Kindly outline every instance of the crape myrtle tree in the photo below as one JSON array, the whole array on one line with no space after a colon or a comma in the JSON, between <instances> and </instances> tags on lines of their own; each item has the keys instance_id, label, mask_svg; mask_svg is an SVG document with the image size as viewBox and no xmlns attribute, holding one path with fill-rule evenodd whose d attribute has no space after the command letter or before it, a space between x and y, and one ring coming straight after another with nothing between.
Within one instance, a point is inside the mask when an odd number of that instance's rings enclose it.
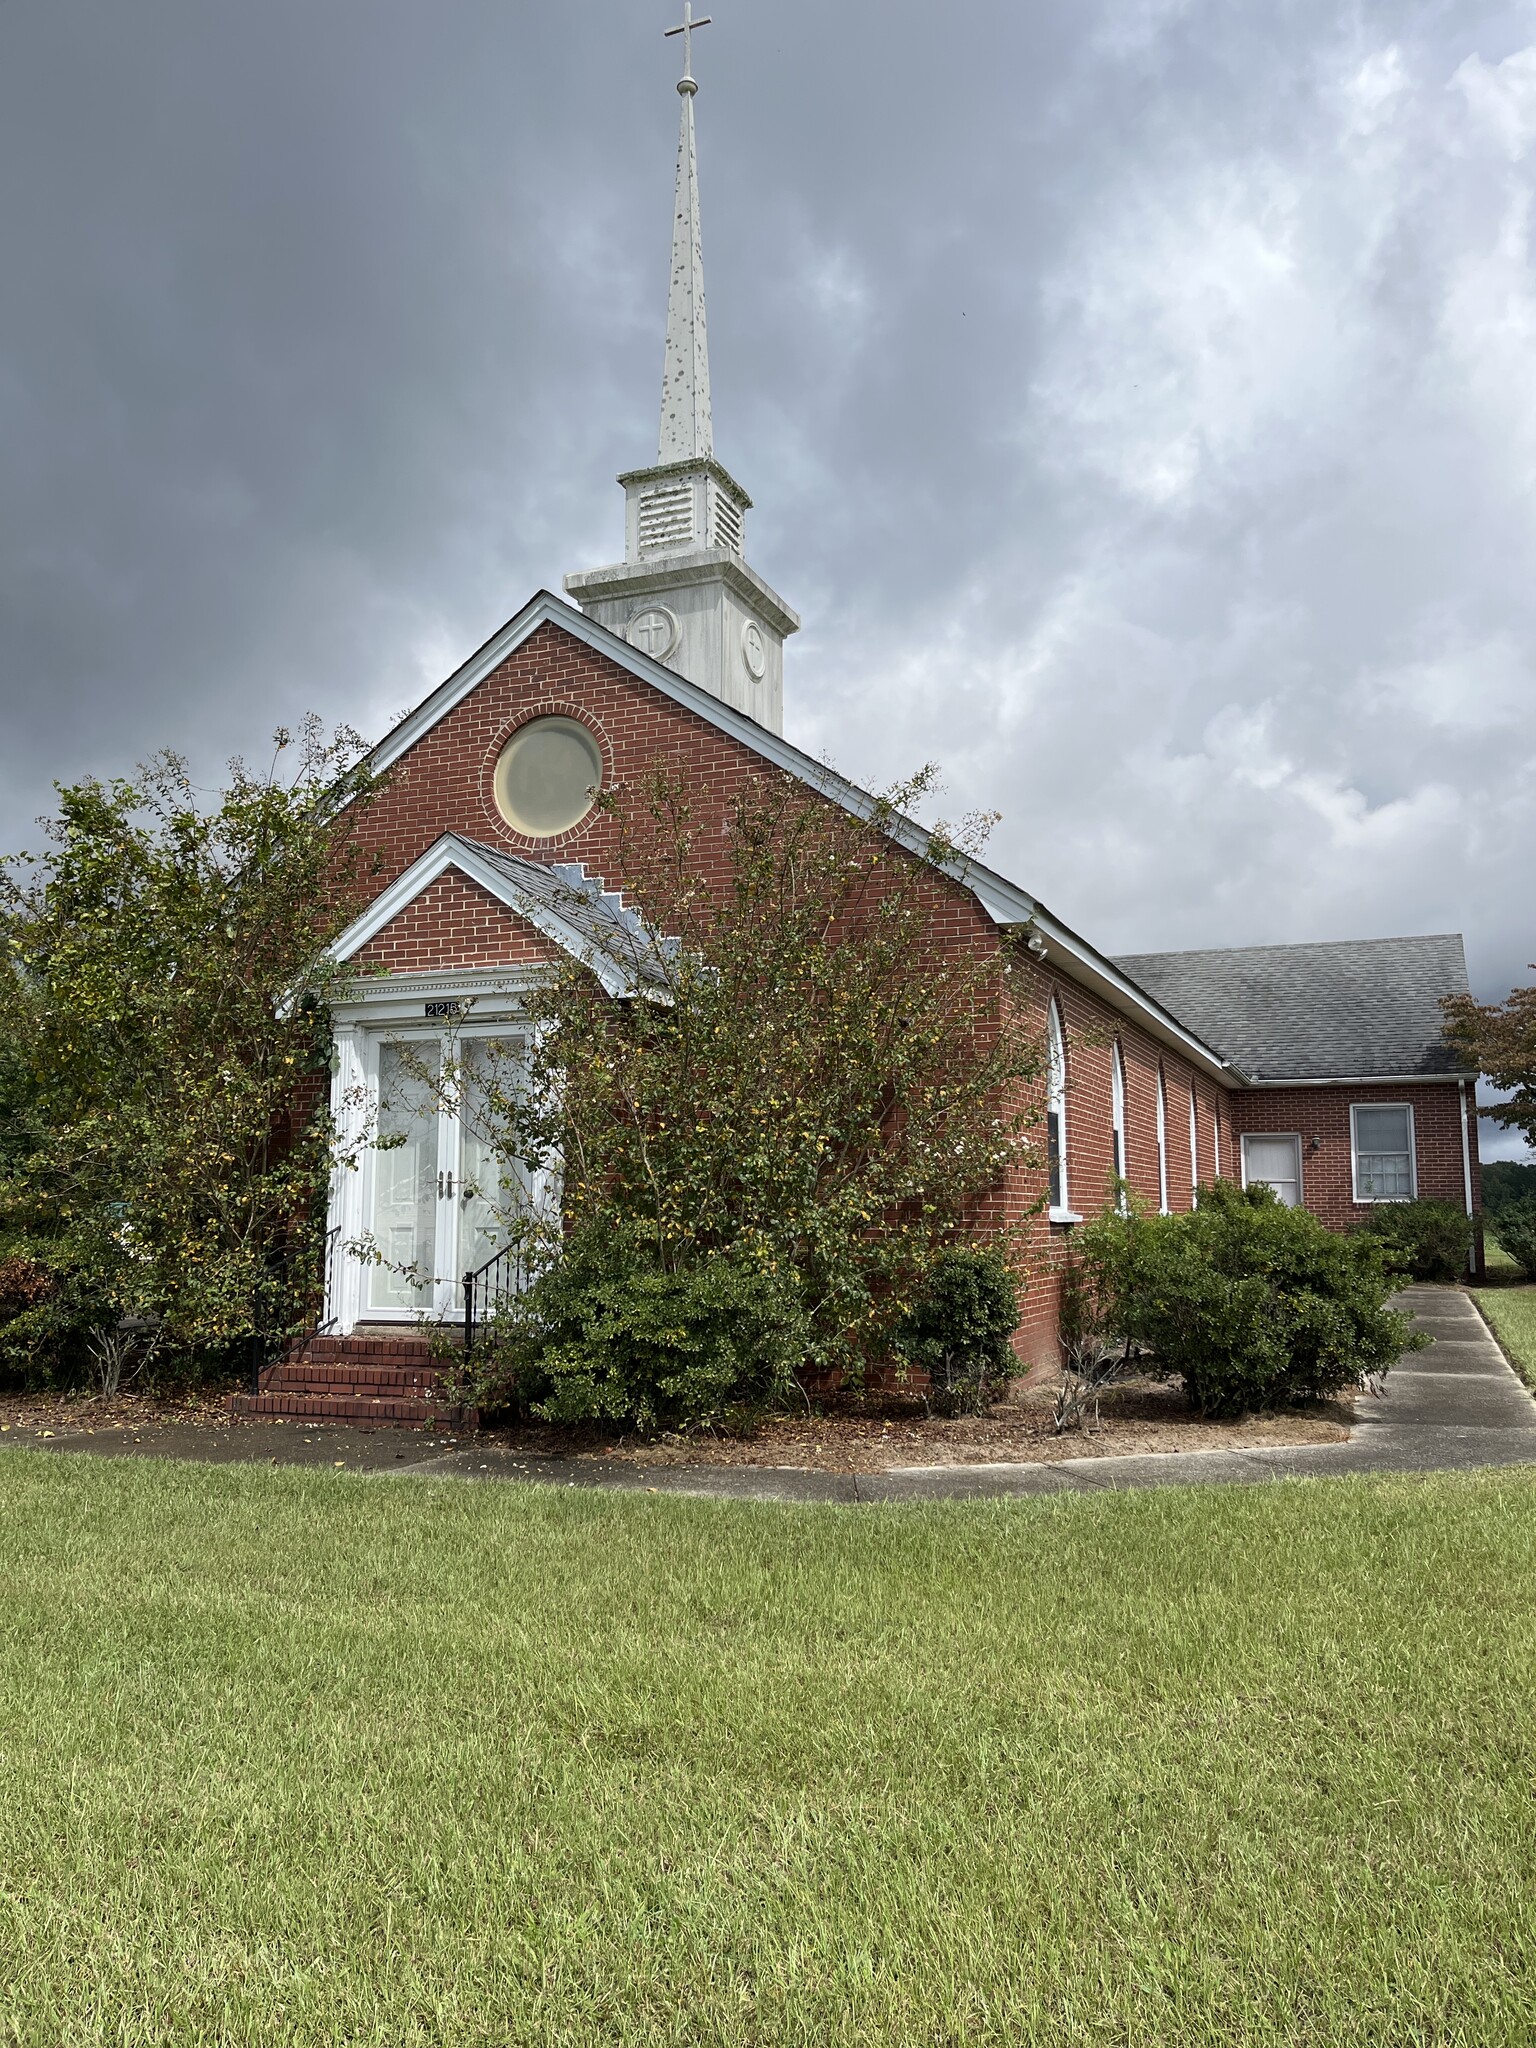
<instances>
[{"instance_id":1,"label":"crape myrtle tree","mask_svg":"<svg viewBox=\"0 0 1536 2048\"><path fill-rule=\"evenodd\" d=\"M515 1060L500 1061L486 1103L510 1181L561 1185L559 1207L529 1205L510 1225L535 1282L504 1309L488 1345L482 1399L518 1399L551 1419L605 1418L649 1426L705 1422L798 1398L815 1382L858 1382L869 1362L889 1358L946 1249L981 1237L986 1194L1030 1153L1042 1060L1038 1036L1015 999L1012 957L978 930L969 943L953 935L954 890L904 846L905 812L931 793L931 770L881 796L866 819L851 816L814 787L780 775L751 782L722 823L696 815L684 780L665 773L601 796L619 840L618 870L645 929L635 935L635 991L613 995L581 960L563 959L527 998L533 1030ZM981 819L935 839L930 855L963 872L990 823Z\"/></svg>"},{"instance_id":2,"label":"crape myrtle tree","mask_svg":"<svg viewBox=\"0 0 1536 2048\"><path fill-rule=\"evenodd\" d=\"M1487 1076L1496 1087L1511 1092L1508 1100L1481 1111L1507 1127L1521 1129L1529 1143L1536 1148L1536 985L1514 989L1501 1004L1484 1005L1467 995L1444 999L1447 1041L1466 1058L1467 1064Z\"/></svg>"},{"instance_id":3,"label":"crape myrtle tree","mask_svg":"<svg viewBox=\"0 0 1536 2048\"><path fill-rule=\"evenodd\" d=\"M0 1044L0 1332L11 1362L48 1375L89 1358L106 1393L153 1355L221 1352L254 1334L273 1341L297 1326L314 1301L315 1245L334 1153L324 1094L330 1051L327 1001L338 973L325 952L355 903L353 861L337 817L371 791L358 737L308 721L296 739L282 732L268 773L232 763L228 788L200 799L179 756L163 752L129 778L62 786L41 854L12 856L0 868L0 934L5 982Z\"/></svg>"},{"instance_id":4,"label":"crape myrtle tree","mask_svg":"<svg viewBox=\"0 0 1536 2048\"><path fill-rule=\"evenodd\" d=\"M1482 1111L1507 1127L1521 1130L1529 1144L1536 1148L1536 985L1514 989L1502 1003L1484 1006L1469 996L1450 997L1444 1004L1449 1042L1497 1087L1510 1092L1507 1100ZM1492 1226L1502 1248L1514 1257L1528 1277L1536 1278L1536 1195L1511 1195L1500 1203Z\"/></svg>"}]
</instances>

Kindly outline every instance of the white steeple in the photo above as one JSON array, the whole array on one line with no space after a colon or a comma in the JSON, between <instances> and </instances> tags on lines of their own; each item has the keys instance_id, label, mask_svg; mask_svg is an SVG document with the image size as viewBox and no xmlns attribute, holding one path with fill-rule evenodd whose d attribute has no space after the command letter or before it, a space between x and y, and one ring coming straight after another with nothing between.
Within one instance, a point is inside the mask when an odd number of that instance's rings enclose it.
<instances>
[{"instance_id":1,"label":"white steeple","mask_svg":"<svg viewBox=\"0 0 1536 2048\"><path fill-rule=\"evenodd\" d=\"M694 115L695 82L691 77L691 48L688 73L678 86L682 101L658 465L712 458L713 435ZM707 24L688 22L685 31L691 39L691 29Z\"/></svg>"},{"instance_id":2,"label":"white steeple","mask_svg":"<svg viewBox=\"0 0 1536 2048\"><path fill-rule=\"evenodd\" d=\"M685 0L685 21L667 34L684 36L684 75L678 86L682 102L658 458L655 466L620 476L626 495L626 543L624 563L566 578L565 588L587 612L649 654L774 731L782 731L783 641L800 626L798 617L744 561L744 527L751 499L714 457L694 110L697 85L692 75L691 33L710 21L692 17L692 0Z\"/></svg>"}]
</instances>

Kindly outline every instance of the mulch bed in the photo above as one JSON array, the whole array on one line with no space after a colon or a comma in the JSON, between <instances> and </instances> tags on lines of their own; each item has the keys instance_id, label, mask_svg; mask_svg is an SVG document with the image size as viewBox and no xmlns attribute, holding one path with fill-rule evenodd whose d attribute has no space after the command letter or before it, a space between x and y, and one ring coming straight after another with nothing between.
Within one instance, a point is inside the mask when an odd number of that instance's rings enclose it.
<instances>
[{"instance_id":1,"label":"mulch bed","mask_svg":"<svg viewBox=\"0 0 1536 2048\"><path fill-rule=\"evenodd\" d=\"M1101 1427L1054 1434L1054 1390L1044 1385L1017 1392L988 1415L950 1420L926 1417L920 1402L889 1400L863 1406L831 1407L820 1415L768 1418L748 1437L707 1434L645 1443L527 1425L483 1432L489 1439L526 1454L584 1456L651 1466L721 1465L872 1473L905 1467L1056 1461L1077 1458L1325 1443L1348 1439L1354 1406L1349 1398L1231 1422L1205 1421L1191 1409L1181 1390L1158 1383L1132 1382L1109 1391L1101 1403Z\"/></svg>"},{"instance_id":2,"label":"mulch bed","mask_svg":"<svg viewBox=\"0 0 1536 2048\"><path fill-rule=\"evenodd\" d=\"M648 1442L596 1428L579 1429L532 1423L488 1427L478 1439L528 1457L556 1457L657 1466L790 1467L866 1474L904 1467L1055 1461L1078 1458L1330 1443L1347 1439L1353 1417L1351 1397L1227 1423L1202 1420L1175 1386L1132 1381L1103 1396L1100 1427L1054 1435L1050 1386L1019 1386L987 1416L947 1420L926 1417L921 1403L897 1398L829 1406L819 1415L768 1418L749 1436L705 1434ZM219 1434L292 1425L232 1420L224 1405L224 1389L204 1389L185 1397L129 1393L107 1403L79 1395L0 1396L0 1436L44 1441L67 1434L152 1432L167 1424Z\"/></svg>"}]
</instances>

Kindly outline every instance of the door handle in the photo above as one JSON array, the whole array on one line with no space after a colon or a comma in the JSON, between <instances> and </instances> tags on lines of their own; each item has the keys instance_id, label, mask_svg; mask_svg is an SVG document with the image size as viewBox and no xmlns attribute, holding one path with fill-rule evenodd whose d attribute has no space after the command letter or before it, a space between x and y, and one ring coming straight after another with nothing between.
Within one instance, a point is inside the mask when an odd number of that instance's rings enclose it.
<instances>
[{"instance_id":1,"label":"door handle","mask_svg":"<svg viewBox=\"0 0 1536 2048\"><path fill-rule=\"evenodd\" d=\"M450 1170L440 1170L438 1174L438 1199L452 1199L454 1194L454 1173Z\"/></svg>"}]
</instances>

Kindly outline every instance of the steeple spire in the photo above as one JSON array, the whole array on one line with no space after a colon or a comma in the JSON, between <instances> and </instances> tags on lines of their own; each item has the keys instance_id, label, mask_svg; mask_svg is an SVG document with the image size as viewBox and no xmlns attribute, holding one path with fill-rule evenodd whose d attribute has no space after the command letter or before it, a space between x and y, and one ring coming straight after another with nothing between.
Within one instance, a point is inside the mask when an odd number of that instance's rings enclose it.
<instances>
[{"instance_id":1,"label":"steeple spire","mask_svg":"<svg viewBox=\"0 0 1536 2048\"><path fill-rule=\"evenodd\" d=\"M643 652L777 733L783 730L783 641L799 628L799 618L745 561L745 523L752 499L714 456L700 223L691 45L693 31L709 24L685 1L683 23L665 34L684 37L684 74L677 87L682 99L659 449L656 465L620 476L626 497L624 562L565 578L565 588L586 612Z\"/></svg>"},{"instance_id":2,"label":"steeple spire","mask_svg":"<svg viewBox=\"0 0 1536 2048\"><path fill-rule=\"evenodd\" d=\"M691 0L687 0L684 24L665 33L685 37L685 74L677 87L682 100L658 464L698 461L714 455L694 112L697 85L691 69L691 36L694 29L709 25L710 17L694 21Z\"/></svg>"}]
</instances>

